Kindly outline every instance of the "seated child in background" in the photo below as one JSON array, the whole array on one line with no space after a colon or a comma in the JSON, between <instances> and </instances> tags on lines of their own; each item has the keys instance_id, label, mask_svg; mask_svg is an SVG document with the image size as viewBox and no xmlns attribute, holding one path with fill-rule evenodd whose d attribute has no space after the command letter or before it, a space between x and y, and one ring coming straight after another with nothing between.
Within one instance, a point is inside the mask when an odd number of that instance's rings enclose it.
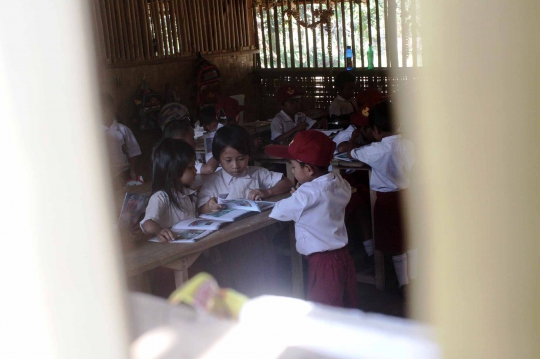
<instances>
[{"instance_id":1,"label":"seated child in background","mask_svg":"<svg viewBox=\"0 0 540 359\"><path fill-rule=\"evenodd\" d=\"M147 206L145 216L140 225L144 233L155 234L160 242L169 242L175 239L170 227L182 220L197 217L196 204L196 192L188 187L194 182L196 176L195 161L195 152L192 146L184 141L170 138L163 138L155 147L152 154L153 168L152 195Z\"/></svg>"},{"instance_id":2,"label":"seated child in background","mask_svg":"<svg viewBox=\"0 0 540 359\"><path fill-rule=\"evenodd\" d=\"M248 132L242 127L234 125L229 125L222 128L217 131L213 141L212 151L215 158L219 159L222 169L209 176L205 181L199 194L198 208L201 213L205 213L223 209L216 199L220 195L225 195L227 199L243 199L247 198L256 200L286 193L290 190L293 185L291 181L280 173L272 172L264 168L248 166L251 150L251 139ZM219 246L224 260L231 269L231 287L249 296L255 296L265 294L281 294L277 285L276 261L273 244L271 239L277 226L265 228L264 232L241 236Z\"/></svg>"},{"instance_id":3,"label":"seated child in background","mask_svg":"<svg viewBox=\"0 0 540 359\"><path fill-rule=\"evenodd\" d=\"M163 138L168 138L179 139L184 141L190 145L194 150L196 147L196 142L194 136L194 130L190 123L186 121L172 121L166 125L163 134ZM202 163L202 161L198 160L195 161L195 166L198 173L203 174L210 174L214 173L218 166L218 161L212 157L206 163Z\"/></svg>"},{"instance_id":4,"label":"seated child in background","mask_svg":"<svg viewBox=\"0 0 540 359\"><path fill-rule=\"evenodd\" d=\"M131 130L124 125L117 122L114 101L110 94L102 94L101 97L103 109L103 123L106 134L112 175L114 183L119 186L123 185L128 179L138 179L135 171L136 157L142 154L137 141Z\"/></svg>"},{"instance_id":5,"label":"seated child in background","mask_svg":"<svg viewBox=\"0 0 540 359\"><path fill-rule=\"evenodd\" d=\"M410 186L408 177L414 163L413 143L394 133L393 125L394 121L393 105L387 100L376 105L371 111L369 117L373 131L373 135L377 142L356 149L350 148L349 157L360 161L372 167L372 174L370 180L370 188L378 193L374 209L375 249L393 255L394 265L400 288L409 283L409 279L416 279L416 272L417 250L406 251L402 224L401 199L402 192ZM352 144L359 134L355 131L351 140Z\"/></svg>"},{"instance_id":6,"label":"seated child in background","mask_svg":"<svg viewBox=\"0 0 540 359\"><path fill-rule=\"evenodd\" d=\"M345 209L351 197L351 187L341 176L328 172L328 167L333 157L335 145L325 134L317 131L305 131L298 134L289 146L270 146L265 149L268 155L290 159L293 173L300 185L290 198L279 201L271 212L270 217L283 221L295 221L296 247L299 253L305 255L308 261L308 300L329 305L354 308L357 306L357 286L354 264L347 248L348 238L344 221Z\"/></svg>"},{"instance_id":7,"label":"seated child in background","mask_svg":"<svg viewBox=\"0 0 540 359\"><path fill-rule=\"evenodd\" d=\"M296 133L313 127L316 123L316 121L305 116L305 114L298 112L302 91L295 86L281 86L276 93L276 99L278 103L280 103L282 110L272 119L271 128L271 138L273 141L280 142L287 141L293 138Z\"/></svg>"},{"instance_id":8,"label":"seated child in background","mask_svg":"<svg viewBox=\"0 0 540 359\"><path fill-rule=\"evenodd\" d=\"M225 124L225 125L238 124L240 115L240 113L244 110L244 106L240 106L237 100L231 97L221 97L215 105L215 116L218 118L219 122Z\"/></svg>"},{"instance_id":9,"label":"seated child in background","mask_svg":"<svg viewBox=\"0 0 540 359\"><path fill-rule=\"evenodd\" d=\"M212 153L222 166L222 170L216 172L206 179L200 192L198 204L201 214L222 209L217 200L218 195L227 195L226 199L248 199L257 200L287 193L294 184L281 173L273 172L260 167L248 166L251 154L252 144L249 133L242 127L228 125L218 130L213 140Z\"/></svg>"},{"instance_id":10,"label":"seated child in background","mask_svg":"<svg viewBox=\"0 0 540 359\"><path fill-rule=\"evenodd\" d=\"M205 132L213 132L222 127L223 125L219 123L218 119L216 116L216 111L214 106L207 106L199 111L199 125L203 128Z\"/></svg>"},{"instance_id":11,"label":"seated child in background","mask_svg":"<svg viewBox=\"0 0 540 359\"><path fill-rule=\"evenodd\" d=\"M359 108L354 97L355 93L355 88L356 78L350 71L344 71L337 74L334 81L338 94L332 103L329 108L329 113L331 117L337 117L347 119L350 114L357 112Z\"/></svg>"}]
</instances>

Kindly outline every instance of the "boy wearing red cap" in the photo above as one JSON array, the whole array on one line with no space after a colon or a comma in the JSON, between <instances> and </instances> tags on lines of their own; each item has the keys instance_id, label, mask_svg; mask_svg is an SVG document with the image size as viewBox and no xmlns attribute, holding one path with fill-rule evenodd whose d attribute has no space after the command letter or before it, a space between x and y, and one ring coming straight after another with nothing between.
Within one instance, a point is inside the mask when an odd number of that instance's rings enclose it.
<instances>
[{"instance_id":1,"label":"boy wearing red cap","mask_svg":"<svg viewBox=\"0 0 540 359\"><path fill-rule=\"evenodd\" d=\"M282 142L287 141L293 138L295 134L301 131L312 128L316 123L316 121L308 117L304 113L298 112L301 96L303 93L297 86L287 85L279 88L276 94L276 99L278 103L280 103L282 110L272 119L271 128L271 140L278 142Z\"/></svg>"},{"instance_id":2,"label":"boy wearing red cap","mask_svg":"<svg viewBox=\"0 0 540 359\"><path fill-rule=\"evenodd\" d=\"M216 117L220 123L226 124L237 124L239 120L240 113L244 110L244 106L240 106L237 100L231 97L221 97L218 101L215 106L215 111Z\"/></svg>"},{"instance_id":3,"label":"boy wearing red cap","mask_svg":"<svg viewBox=\"0 0 540 359\"><path fill-rule=\"evenodd\" d=\"M290 198L279 201L271 212L270 217L283 221L295 221L296 247L298 252L308 258L308 300L329 305L352 308L357 306L357 288L354 264L347 248L348 238L344 222L345 210L351 196L351 187L341 176L327 172L336 146L326 135L318 131L303 131L296 136L289 146L267 146L266 151L267 155L290 159L294 175L300 185Z\"/></svg>"}]
</instances>

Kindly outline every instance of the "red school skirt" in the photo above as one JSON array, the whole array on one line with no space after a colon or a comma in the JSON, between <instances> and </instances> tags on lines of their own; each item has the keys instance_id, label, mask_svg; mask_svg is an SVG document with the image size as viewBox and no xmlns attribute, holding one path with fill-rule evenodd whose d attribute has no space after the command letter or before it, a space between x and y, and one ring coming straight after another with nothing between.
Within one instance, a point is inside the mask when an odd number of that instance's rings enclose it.
<instances>
[{"instance_id":1,"label":"red school skirt","mask_svg":"<svg viewBox=\"0 0 540 359\"><path fill-rule=\"evenodd\" d=\"M402 198L404 191L397 191L395 192L377 192L377 198L374 207L374 225L375 249L379 250L385 253L394 254L400 254L405 252L405 237L403 221Z\"/></svg>"}]
</instances>

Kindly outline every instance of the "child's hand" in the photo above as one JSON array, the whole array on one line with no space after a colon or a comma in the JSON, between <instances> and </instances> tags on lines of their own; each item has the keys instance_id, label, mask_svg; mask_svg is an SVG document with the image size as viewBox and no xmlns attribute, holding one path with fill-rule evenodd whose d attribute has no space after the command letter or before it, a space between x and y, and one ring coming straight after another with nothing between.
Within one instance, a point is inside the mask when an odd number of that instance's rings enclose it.
<instances>
[{"instance_id":1,"label":"child's hand","mask_svg":"<svg viewBox=\"0 0 540 359\"><path fill-rule=\"evenodd\" d=\"M211 197L207 203L208 207L211 212L216 212L222 210L226 208L224 205L220 205L216 197L213 197L212 199Z\"/></svg>"},{"instance_id":2,"label":"child's hand","mask_svg":"<svg viewBox=\"0 0 540 359\"><path fill-rule=\"evenodd\" d=\"M301 184L299 183L297 183L296 186L292 187L290 191L291 194L294 194L298 188L299 188Z\"/></svg>"},{"instance_id":3,"label":"child's hand","mask_svg":"<svg viewBox=\"0 0 540 359\"><path fill-rule=\"evenodd\" d=\"M301 131L306 130L306 127L307 128L309 124L305 122L302 122L300 123L294 128L296 132L300 132Z\"/></svg>"},{"instance_id":4,"label":"child's hand","mask_svg":"<svg viewBox=\"0 0 540 359\"><path fill-rule=\"evenodd\" d=\"M167 243L172 241L175 239L174 236L173 232L169 229L163 229L158 233L157 238L160 243Z\"/></svg>"},{"instance_id":5,"label":"child's hand","mask_svg":"<svg viewBox=\"0 0 540 359\"><path fill-rule=\"evenodd\" d=\"M248 199L253 200L260 200L264 198L266 198L270 196L268 192L268 190L258 189L250 189L250 191L248 195Z\"/></svg>"}]
</instances>

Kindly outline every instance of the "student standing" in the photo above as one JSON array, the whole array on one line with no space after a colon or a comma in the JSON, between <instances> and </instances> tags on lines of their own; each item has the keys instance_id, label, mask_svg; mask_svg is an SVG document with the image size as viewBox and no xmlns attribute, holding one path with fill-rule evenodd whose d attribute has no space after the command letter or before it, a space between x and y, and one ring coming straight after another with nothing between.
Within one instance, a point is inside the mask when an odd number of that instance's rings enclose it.
<instances>
[{"instance_id":1,"label":"student standing","mask_svg":"<svg viewBox=\"0 0 540 359\"><path fill-rule=\"evenodd\" d=\"M412 143L394 132L393 123L394 116L391 102L387 100L375 106L371 111L369 117L370 122L376 142L370 145L350 150L349 156L371 166L372 170L370 181L370 188L378 193L374 209L375 249L393 255L393 261L400 288L409 283L410 279L416 279L416 266L417 254L416 250L407 251L405 247L401 198L403 193L409 186L409 174L415 161ZM359 134L356 131L351 139L351 144Z\"/></svg>"},{"instance_id":2,"label":"student standing","mask_svg":"<svg viewBox=\"0 0 540 359\"><path fill-rule=\"evenodd\" d=\"M270 217L283 221L295 221L296 247L299 253L306 256L308 261L308 292L307 299L324 304L336 306L353 308L357 306L357 288L354 264L347 248L348 238L344 220L346 207L351 197L351 187L341 176L328 172L328 167L332 159L336 145L323 133L316 131L305 131L298 134L289 146L268 146L266 152L270 155L290 159L294 175L300 185L290 198L279 201L271 212Z\"/></svg>"},{"instance_id":3,"label":"student standing","mask_svg":"<svg viewBox=\"0 0 540 359\"><path fill-rule=\"evenodd\" d=\"M356 77L350 71L344 71L337 74L334 81L338 94L332 103L329 108L329 113L331 117L347 117L351 114L359 110L356 99L354 98L355 92Z\"/></svg>"}]
</instances>

